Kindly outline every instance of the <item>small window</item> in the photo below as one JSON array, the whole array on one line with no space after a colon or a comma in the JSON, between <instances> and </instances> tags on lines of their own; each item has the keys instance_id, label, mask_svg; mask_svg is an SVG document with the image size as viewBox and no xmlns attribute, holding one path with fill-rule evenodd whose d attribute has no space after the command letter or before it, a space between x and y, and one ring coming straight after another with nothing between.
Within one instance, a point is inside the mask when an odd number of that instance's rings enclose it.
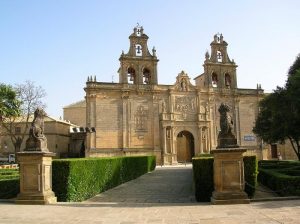
<instances>
[{"instance_id":1,"label":"small window","mask_svg":"<svg viewBox=\"0 0 300 224\"><path fill-rule=\"evenodd\" d=\"M15 134L21 134L21 127L15 127Z\"/></svg>"}]
</instances>

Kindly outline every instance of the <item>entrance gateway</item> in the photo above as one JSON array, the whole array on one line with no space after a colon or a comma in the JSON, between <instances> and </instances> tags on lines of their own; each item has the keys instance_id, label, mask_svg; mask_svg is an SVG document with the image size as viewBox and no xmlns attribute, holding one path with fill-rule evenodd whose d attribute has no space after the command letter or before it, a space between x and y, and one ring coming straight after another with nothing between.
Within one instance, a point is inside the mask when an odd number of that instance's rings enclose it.
<instances>
[{"instance_id":1,"label":"entrance gateway","mask_svg":"<svg viewBox=\"0 0 300 224\"><path fill-rule=\"evenodd\" d=\"M192 156L193 158L195 154L194 147L194 138L192 134L190 132L186 131L181 131L177 136L177 161L180 162L191 162L192 160Z\"/></svg>"}]
</instances>

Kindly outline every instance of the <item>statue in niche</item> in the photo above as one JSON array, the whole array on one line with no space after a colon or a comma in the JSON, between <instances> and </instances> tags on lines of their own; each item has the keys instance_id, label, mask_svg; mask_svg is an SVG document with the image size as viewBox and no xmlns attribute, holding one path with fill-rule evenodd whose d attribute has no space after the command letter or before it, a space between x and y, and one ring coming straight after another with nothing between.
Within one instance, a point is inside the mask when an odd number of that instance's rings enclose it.
<instances>
[{"instance_id":1,"label":"statue in niche","mask_svg":"<svg viewBox=\"0 0 300 224\"><path fill-rule=\"evenodd\" d=\"M181 83L181 90L183 91L187 91L187 87L186 80L182 80Z\"/></svg>"},{"instance_id":2,"label":"statue in niche","mask_svg":"<svg viewBox=\"0 0 300 224\"><path fill-rule=\"evenodd\" d=\"M43 109L39 108L37 108L34 113L34 118L31 124L30 130L29 133L29 137L26 142L26 146L25 151L41 151L48 152L47 145L47 140L44 134L44 117L46 114Z\"/></svg>"},{"instance_id":3,"label":"statue in niche","mask_svg":"<svg viewBox=\"0 0 300 224\"><path fill-rule=\"evenodd\" d=\"M166 104L164 100L162 103L162 112L165 113L167 112Z\"/></svg>"},{"instance_id":4,"label":"statue in niche","mask_svg":"<svg viewBox=\"0 0 300 224\"><path fill-rule=\"evenodd\" d=\"M233 124L232 117L228 114L230 111L230 110L229 106L223 103L222 103L219 108L218 110L220 114L220 125L221 131L219 132L218 139L218 144L217 148L234 148L238 147L236 138L232 131L233 131Z\"/></svg>"}]
</instances>

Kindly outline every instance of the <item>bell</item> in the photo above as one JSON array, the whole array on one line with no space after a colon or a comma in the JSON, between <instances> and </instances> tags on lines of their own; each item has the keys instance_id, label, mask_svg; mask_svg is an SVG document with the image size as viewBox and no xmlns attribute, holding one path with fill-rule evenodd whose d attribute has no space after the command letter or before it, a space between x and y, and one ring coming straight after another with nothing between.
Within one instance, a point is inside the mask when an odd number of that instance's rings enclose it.
<instances>
[{"instance_id":1,"label":"bell","mask_svg":"<svg viewBox=\"0 0 300 224\"><path fill-rule=\"evenodd\" d=\"M131 74L130 79L130 81L134 81L134 78Z\"/></svg>"}]
</instances>

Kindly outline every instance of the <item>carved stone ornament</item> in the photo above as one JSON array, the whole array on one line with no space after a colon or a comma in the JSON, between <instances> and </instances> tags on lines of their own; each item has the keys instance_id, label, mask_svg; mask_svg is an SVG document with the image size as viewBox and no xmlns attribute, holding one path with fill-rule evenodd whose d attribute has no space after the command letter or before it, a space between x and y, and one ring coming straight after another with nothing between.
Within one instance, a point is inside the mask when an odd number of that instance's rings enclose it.
<instances>
[{"instance_id":1,"label":"carved stone ornament","mask_svg":"<svg viewBox=\"0 0 300 224\"><path fill-rule=\"evenodd\" d=\"M189 90L194 88L192 84L191 84L189 80L190 80L190 79L187 74L183 71L181 73L180 72L176 78L175 89L179 91L183 91L184 92L189 91Z\"/></svg>"},{"instance_id":2,"label":"carved stone ornament","mask_svg":"<svg viewBox=\"0 0 300 224\"><path fill-rule=\"evenodd\" d=\"M175 112L180 113L181 113L184 119L185 119L188 113L192 113L190 114L196 113L196 98L194 97L176 97L175 100Z\"/></svg>"},{"instance_id":3,"label":"carved stone ornament","mask_svg":"<svg viewBox=\"0 0 300 224\"><path fill-rule=\"evenodd\" d=\"M218 136L218 144L217 148L234 148L238 147L237 142L237 140L235 136L232 132L233 128L233 124L232 117L228 114L230 111L230 110L229 106L223 103L222 103L219 108L218 110L220 114L220 126L221 130Z\"/></svg>"},{"instance_id":4,"label":"carved stone ornament","mask_svg":"<svg viewBox=\"0 0 300 224\"><path fill-rule=\"evenodd\" d=\"M145 109L144 106L140 105L137 109L135 113L135 131L138 132L147 132L147 124L148 114L148 110Z\"/></svg>"},{"instance_id":5,"label":"carved stone ornament","mask_svg":"<svg viewBox=\"0 0 300 224\"><path fill-rule=\"evenodd\" d=\"M44 117L46 114L43 109L39 108L37 108L34 113L34 118L31 124L30 130L29 133L29 137L26 142L26 147L24 151L36 151L49 152L48 148L47 147L47 140L44 134Z\"/></svg>"}]
</instances>

